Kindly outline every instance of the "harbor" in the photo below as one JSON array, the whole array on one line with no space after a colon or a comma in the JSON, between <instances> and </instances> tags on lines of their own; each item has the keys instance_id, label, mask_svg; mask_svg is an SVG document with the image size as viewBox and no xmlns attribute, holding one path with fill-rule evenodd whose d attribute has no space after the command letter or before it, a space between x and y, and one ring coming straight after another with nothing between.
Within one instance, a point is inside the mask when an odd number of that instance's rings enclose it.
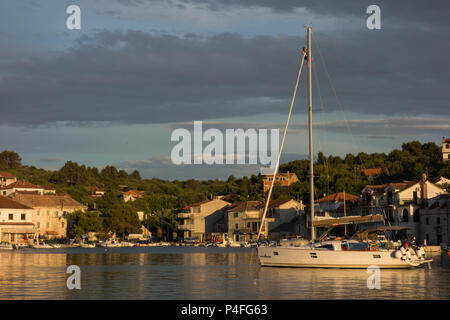
<instances>
[{"instance_id":1,"label":"harbor","mask_svg":"<svg viewBox=\"0 0 450 320\"><path fill-rule=\"evenodd\" d=\"M144 299L148 300L219 299L235 300L246 299L401 299L450 299L450 257L443 254L433 254L432 267L402 270L386 269L381 270L381 290L371 290L367 288L368 275L364 269L265 268L260 266L255 248L186 247L155 247L109 248L71 248L15 250L6 252L0 252L0 299ZM66 286L67 275L66 270L69 265L79 265L81 272L81 290L68 290Z\"/></svg>"},{"instance_id":2,"label":"harbor","mask_svg":"<svg viewBox=\"0 0 450 320\"><path fill-rule=\"evenodd\" d=\"M307 309L326 319L325 312L355 313L343 300L357 300L367 314L370 300L412 300L412 308L394 306L397 311L438 310L446 307L423 307L417 301L448 303L450 294L450 124L447 53L449 4L404 6L386 1L379 4L352 4L325 0L323 4L294 1L228 1L204 0L84 2L69 4L52 0L43 5L30 0L20 4L10 0L0 5L0 47L0 297L15 309L36 313L48 299L57 304L81 304L85 300L107 300L115 306L96 308L104 319L106 311L145 309L168 318L242 316L254 315L276 320L286 308L273 309L274 302L289 302L296 318ZM142 308L119 306L119 300L141 300ZM64 313L76 309L87 315L85 307L63 306ZM319 300L317 305L298 306L299 300ZM391 315L374 301L369 308ZM16 307L38 299L39 307ZM335 307L325 307L325 300L331 300Z\"/></svg>"}]
</instances>

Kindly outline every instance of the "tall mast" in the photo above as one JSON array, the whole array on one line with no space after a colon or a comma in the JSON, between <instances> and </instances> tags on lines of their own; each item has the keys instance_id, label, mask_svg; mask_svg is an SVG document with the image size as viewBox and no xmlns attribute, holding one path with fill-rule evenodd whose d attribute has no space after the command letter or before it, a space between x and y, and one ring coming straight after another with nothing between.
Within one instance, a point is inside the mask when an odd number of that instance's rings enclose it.
<instances>
[{"instance_id":1,"label":"tall mast","mask_svg":"<svg viewBox=\"0 0 450 320\"><path fill-rule=\"evenodd\" d=\"M309 148L310 168L309 172L310 178L310 201L311 223L311 240L314 241L315 239L315 229L313 225L314 215L314 183L313 160L313 149L312 126L312 63L311 40L311 26L307 26L307 54L308 76L308 96L309 118L308 124L309 126Z\"/></svg>"}]
</instances>

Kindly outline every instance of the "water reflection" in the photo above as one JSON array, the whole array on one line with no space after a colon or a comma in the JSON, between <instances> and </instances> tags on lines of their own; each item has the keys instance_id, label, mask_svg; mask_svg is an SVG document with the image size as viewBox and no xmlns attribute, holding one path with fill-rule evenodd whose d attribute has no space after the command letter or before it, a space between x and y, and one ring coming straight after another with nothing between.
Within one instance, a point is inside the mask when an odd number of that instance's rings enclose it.
<instances>
[{"instance_id":1,"label":"water reflection","mask_svg":"<svg viewBox=\"0 0 450 320\"><path fill-rule=\"evenodd\" d=\"M368 275L365 270L281 268L260 268L255 249L192 248L167 247L162 248L84 249L65 249L41 251L37 250L23 250L0 253L0 299L373 299L450 299L450 265L448 256L436 256L432 269L400 270L381 270L381 290L369 290L366 286ZM66 286L66 267L73 264L81 266L81 290L68 290Z\"/></svg>"}]
</instances>

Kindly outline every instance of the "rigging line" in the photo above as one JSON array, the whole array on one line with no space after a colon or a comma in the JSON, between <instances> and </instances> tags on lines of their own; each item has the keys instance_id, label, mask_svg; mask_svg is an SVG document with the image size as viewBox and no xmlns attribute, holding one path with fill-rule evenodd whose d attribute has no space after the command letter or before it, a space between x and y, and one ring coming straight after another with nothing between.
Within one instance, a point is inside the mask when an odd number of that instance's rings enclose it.
<instances>
[{"instance_id":1,"label":"rigging line","mask_svg":"<svg viewBox=\"0 0 450 320\"><path fill-rule=\"evenodd\" d=\"M357 144L349 126L345 110L344 109L336 92L336 90L330 75L326 66L317 41L314 38L313 41L318 51L321 58L321 61L326 73L331 87L337 102L344 116L344 121L346 125L348 131L352 139L353 145L357 148ZM365 170L366 168L363 161L359 156L359 152L356 154Z\"/></svg>"},{"instance_id":2,"label":"rigging line","mask_svg":"<svg viewBox=\"0 0 450 320\"><path fill-rule=\"evenodd\" d=\"M298 74L294 91L291 102L290 110L288 116L285 127L277 160L274 170L273 176L266 202L257 238L257 242L259 239L264 225L264 221L266 216L269 203L276 177L279 167L280 159L287 131L289 124L289 122L292 112L298 87L300 77L306 54L303 50L301 59L301 63Z\"/></svg>"},{"instance_id":3,"label":"rigging line","mask_svg":"<svg viewBox=\"0 0 450 320\"><path fill-rule=\"evenodd\" d=\"M321 109L320 117L323 124L325 110L323 101L323 97L322 97L319 83L319 79L318 74L316 68L313 68L315 81L320 102ZM328 157L326 157L325 164L326 173L327 181L327 196L331 195L330 194L330 187L329 189L330 183L330 179L329 164ZM324 141L327 141L327 131L326 126L323 126L323 133ZM327 201L327 206L329 211L330 206L329 200L329 198ZM317 190L316 188L316 192L317 194ZM316 198L319 199L319 197Z\"/></svg>"},{"instance_id":4,"label":"rigging line","mask_svg":"<svg viewBox=\"0 0 450 320\"><path fill-rule=\"evenodd\" d=\"M315 83L318 90L319 97L320 103L321 108L318 110L322 110L322 113L320 113L320 116L323 121L323 110L324 112L322 97L320 92L320 88L318 84L318 79L317 75L316 68L313 68L313 78L315 79ZM315 192L316 199L320 199L320 196L316 187L314 194ZM319 141L317 139L314 141L318 142L317 141L319 142L317 143L319 147L318 149L320 150L321 143L320 142L320 138ZM329 204L328 202L328 206L329 208ZM319 176L320 178L320 175Z\"/></svg>"}]
</instances>

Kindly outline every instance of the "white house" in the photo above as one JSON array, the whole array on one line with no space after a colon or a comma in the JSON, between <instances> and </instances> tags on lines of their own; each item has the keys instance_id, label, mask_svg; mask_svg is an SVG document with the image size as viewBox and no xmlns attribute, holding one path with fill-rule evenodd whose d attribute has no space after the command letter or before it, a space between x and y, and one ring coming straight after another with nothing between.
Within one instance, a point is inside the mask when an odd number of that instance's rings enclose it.
<instances>
[{"instance_id":1,"label":"white house","mask_svg":"<svg viewBox=\"0 0 450 320\"><path fill-rule=\"evenodd\" d=\"M405 181L397 183L390 183L378 186L366 186L362 191L359 208L361 215L374 214L384 214L387 224L403 226L409 228L407 235L417 239L421 238L420 219L420 206L427 206L429 200L441 195L447 194L446 189L439 184L434 183L424 175L420 181ZM444 180L439 178L438 180Z\"/></svg>"},{"instance_id":2,"label":"white house","mask_svg":"<svg viewBox=\"0 0 450 320\"><path fill-rule=\"evenodd\" d=\"M34 226L32 219L33 217L34 209L6 197L0 195L0 242L13 243L27 243L30 239L31 241L37 237L38 231Z\"/></svg>"},{"instance_id":3,"label":"white house","mask_svg":"<svg viewBox=\"0 0 450 320\"><path fill-rule=\"evenodd\" d=\"M0 187L2 187L8 185L17 181L17 179L15 176L8 172L0 172Z\"/></svg>"},{"instance_id":4,"label":"white house","mask_svg":"<svg viewBox=\"0 0 450 320\"><path fill-rule=\"evenodd\" d=\"M219 199L213 199L189 205L185 208L187 212L179 213L178 218L183 219L183 223L179 225L178 229L183 231L184 238L196 238L201 241L211 238L213 233L218 233L226 231L224 230L218 230L216 226L217 222L223 219L225 213L224 209L230 205L230 203Z\"/></svg>"},{"instance_id":5,"label":"white house","mask_svg":"<svg viewBox=\"0 0 450 320\"><path fill-rule=\"evenodd\" d=\"M1 195L6 196L8 196L14 193L19 191L24 192L28 192L42 195L43 194L48 192L44 192L44 187L35 185L27 181L19 180L8 185L7 185L0 188Z\"/></svg>"},{"instance_id":6,"label":"white house","mask_svg":"<svg viewBox=\"0 0 450 320\"><path fill-rule=\"evenodd\" d=\"M429 201L421 206L418 212L418 217L420 221L418 225L419 233L417 240L421 243L425 242L430 245L438 245L445 244L446 246L450 246L450 194L443 194L428 200Z\"/></svg>"}]
</instances>

